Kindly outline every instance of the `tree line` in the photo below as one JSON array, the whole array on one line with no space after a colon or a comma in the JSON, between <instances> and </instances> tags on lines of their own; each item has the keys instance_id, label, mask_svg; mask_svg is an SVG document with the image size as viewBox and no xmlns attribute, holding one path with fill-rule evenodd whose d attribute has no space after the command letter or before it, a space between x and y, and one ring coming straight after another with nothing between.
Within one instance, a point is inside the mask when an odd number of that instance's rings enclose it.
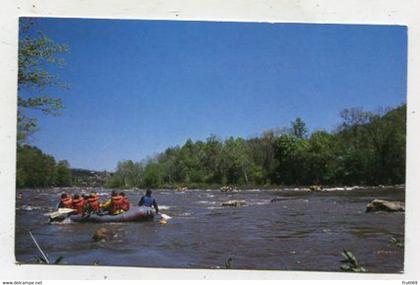
<instances>
[{"instance_id":1,"label":"tree line","mask_svg":"<svg viewBox=\"0 0 420 285\"><path fill-rule=\"evenodd\" d=\"M69 164L66 160L56 161L53 156L45 154L39 149L37 147L28 145L18 145L17 150L16 186L19 188L28 187L50 187L52 186L63 187L72 185L72 178Z\"/></svg>"},{"instance_id":2,"label":"tree line","mask_svg":"<svg viewBox=\"0 0 420 285\"><path fill-rule=\"evenodd\" d=\"M303 119L297 118L290 127L266 131L260 136L247 139L231 137L223 140L213 135L203 141L199 140L194 142L189 138L182 146L171 147L152 158L145 161L134 162L130 160L118 162L116 171L107 181L106 185L110 187L210 187L230 184L244 187L286 185L361 185L400 184L405 182L406 109L405 104L392 109L374 112L366 112L359 108L344 109L340 114L341 123L332 133L322 130L314 131L309 135Z\"/></svg>"},{"instance_id":3,"label":"tree line","mask_svg":"<svg viewBox=\"0 0 420 285\"><path fill-rule=\"evenodd\" d=\"M84 187L99 187L103 186L110 173L106 171L98 171L83 169L77 169L71 168L67 160L56 161L54 157L43 152L38 148L34 146L24 144L17 146L16 188L23 188L48 187L67 187L71 186Z\"/></svg>"}]
</instances>

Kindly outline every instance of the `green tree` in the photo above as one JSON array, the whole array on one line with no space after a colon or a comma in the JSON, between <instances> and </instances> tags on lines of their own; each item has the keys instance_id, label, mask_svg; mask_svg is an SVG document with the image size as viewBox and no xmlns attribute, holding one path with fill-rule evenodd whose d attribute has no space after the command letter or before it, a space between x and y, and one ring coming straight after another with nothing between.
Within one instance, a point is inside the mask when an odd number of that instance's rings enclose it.
<instances>
[{"instance_id":1,"label":"green tree","mask_svg":"<svg viewBox=\"0 0 420 285\"><path fill-rule=\"evenodd\" d=\"M372 162L373 168L374 182L383 184L400 183L404 181L405 171L405 146L406 128L405 130L406 119L405 108L400 107L382 114L376 114L370 117L369 124L366 125L366 129L371 147L373 160Z\"/></svg>"},{"instance_id":2,"label":"green tree","mask_svg":"<svg viewBox=\"0 0 420 285\"><path fill-rule=\"evenodd\" d=\"M144 186L147 187L152 187L157 188L161 186L162 184L162 175L163 177L162 169L158 163L154 162L149 162L151 163L148 163L145 169L144 178Z\"/></svg>"},{"instance_id":3,"label":"green tree","mask_svg":"<svg viewBox=\"0 0 420 285\"><path fill-rule=\"evenodd\" d=\"M300 139L303 139L307 137L307 134L308 130L307 130L305 122L300 118L298 117L295 121L291 122L293 135Z\"/></svg>"},{"instance_id":4,"label":"green tree","mask_svg":"<svg viewBox=\"0 0 420 285\"><path fill-rule=\"evenodd\" d=\"M56 43L40 31L34 31L34 22L26 18L20 20L19 42L18 59L18 131L17 140L19 144L27 141L29 135L36 131L37 127L37 119L27 116L27 109L39 110L45 114L57 115L62 107L61 99L50 95L47 92L48 88L53 87L63 87L63 83L54 75L48 71L50 66L62 66L65 62L59 55L68 51L67 45Z\"/></svg>"},{"instance_id":5,"label":"green tree","mask_svg":"<svg viewBox=\"0 0 420 285\"><path fill-rule=\"evenodd\" d=\"M46 187L55 185L64 186L70 185L70 172L68 163L63 161L56 165L55 159L51 156L45 154L37 148L26 145L29 136L36 131L38 124L35 118L28 116L28 110L37 110L45 114L53 115L57 115L62 107L61 99L48 94L52 87L63 87L62 82L58 78L48 71L51 66L62 66L64 63L63 59L58 56L68 50L66 45L56 43L41 32L34 30L34 21L24 17L20 21L19 39L18 60L18 105L17 128L17 160L16 183L17 187Z\"/></svg>"},{"instance_id":6,"label":"green tree","mask_svg":"<svg viewBox=\"0 0 420 285\"><path fill-rule=\"evenodd\" d=\"M131 159L130 160L118 162L117 169L108 181L106 185L109 187L123 187L127 188L132 187L139 187L143 185L144 168L143 164L139 163L134 163Z\"/></svg>"},{"instance_id":7,"label":"green tree","mask_svg":"<svg viewBox=\"0 0 420 285\"><path fill-rule=\"evenodd\" d=\"M206 139L206 143L204 146L202 159L201 163L204 170L204 182L210 184L222 184L222 174L220 168L221 157L223 146L222 141L214 135L212 135Z\"/></svg>"},{"instance_id":8,"label":"green tree","mask_svg":"<svg viewBox=\"0 0 420 285\"><path fill-rule=\"evenodd\" d=\"M160 154L157 159L162 168L163 173L163 177L162 178L164 183L168 185L174 185L177 181L177 171L178 173L176 161L178 156L179 148L177 147L175 148L170 148L166 149L164 153Z\"/></svg>"},{"instance_id":9,"label":"green tree","mask_svg":"<svg viewBox=\"0 0 420 285\"><path fill-rule=\"evenodd\" d=\"M315 184L324 184L333 181L335 165L336 156L334 136L325 131L317 131L312 133L308 141L308 151L306 161L307 173L309 181Z\"/></svg>"},{"instance_id":10,"label":"green tree","mask_svg":"<svg viewBox=\"0 0 420 285\"><path fill-rule=\"evenodd\" d=\"M72 180L71 172L70 170L70 166L67 160L61 160L63 161L59 161L56 167L56 172L55 185L59 187L64 187L71 186Z\"/></svg>"},{"instance_id":11,"label":"green tree","mask_svg":"<svg viewBox=\"0 0 420 285\"><path fill-rule=\"evenodd\" d=\"M16 174L17 176L16 181L17 187L46 187L53 186L55 182L56 165L55 160L52 156L44 154L39 148L26 145L18 146L17 151L17 170Z\"/></svg>"},{"instance_id":12,"label":"green tree","mask_svg":"<svg viewBox=\"0 0 420 285\"><path fill-rule=\"evenodd\" d=\"M245 139L239 138L235 138L231 137L225 140L221 155L221 165L223 176L223 184L227 183L230 184L243 184L248 185L252 183L255 179L254 174L258 173L258 170L251 156L252 149Z\"/></svg>"},{"instance_id":13,"label":"green tree","mask_svg":"<svg viewBox=\"0 0 420 285\"><path fill-rule=\"evenodd\" d=\"M277 161L277 178L276 182L280 184L295 185L304 185L308 182L306 176L307 169L305 164L307 159L308 147L309 146L307 141L293 136L286 135L282 135L276 140L275 149L275 157Z\"/></svg>"},{"instance_id":14,"label":"green tree","mask_svg":"<svg viewBox=\"0 0 420 285\"><path fill-rule=\"evenodd\" d=\"M342 110L341 115L343 121L336 135L336 140L341 148L337 170L337 180L345 184L361 183L362 184L379 184L404 183L405 171L406 113L406 104L391 110L375 112L366 112L359 108L353 108Z\"/></svg>"},{"instance_id":15,"label":"green tree","mask_svg":"<svg viewBox=\"0 0 420 285\"><path fill-rule=\"evenodd\" d=\"M276 137L274 131L269 130L263 133L261 137L249 139L247 143L250 150L250 156L252 160L253 164L253 171L254 183L259 184L257 185L265 184L269 185L275 181L276 181L276 163L274 150Z\"/></svg>"}]
</instances>

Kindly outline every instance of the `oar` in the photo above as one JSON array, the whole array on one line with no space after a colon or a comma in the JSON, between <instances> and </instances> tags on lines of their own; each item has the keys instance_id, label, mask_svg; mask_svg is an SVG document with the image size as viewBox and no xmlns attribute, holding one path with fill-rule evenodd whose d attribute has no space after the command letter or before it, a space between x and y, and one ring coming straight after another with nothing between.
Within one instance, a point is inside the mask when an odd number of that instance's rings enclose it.
<instances>
[{"instance_id":1,"label":"oar","mask_svg":"<svg viewBox=\"0 0 420 285\"><path fill-rule=\"evenodd\" d=\"M60 216L62 214L68 214L76 211L75 209L65 208L59 208L58 210L53 212L45 213L44 216L48 216L52 218L54 218Z\"/></svg>"},{"instance_id":2,"label":"oar","mask_svg":"<svg viewBox=\"0 0 420 285\"><path fill-rule=\"evenodd\" d=\"M160 217L164 219L164 220L168 220L173 218L172 217L168 215L163 213L159 213Z\"/></svg>"},{"instance_id":3,"label":"oar","mask_svg":"<svg viewBox=\"0 0 420 285\"><path fill-rule=\"evenodd\" d=\"M160 220L159 223L162 224L167 224L167 220L172 219L172 217L163 213L157 213L159 214L156 214L160 216Z\"/></svg>"}]
</instances>

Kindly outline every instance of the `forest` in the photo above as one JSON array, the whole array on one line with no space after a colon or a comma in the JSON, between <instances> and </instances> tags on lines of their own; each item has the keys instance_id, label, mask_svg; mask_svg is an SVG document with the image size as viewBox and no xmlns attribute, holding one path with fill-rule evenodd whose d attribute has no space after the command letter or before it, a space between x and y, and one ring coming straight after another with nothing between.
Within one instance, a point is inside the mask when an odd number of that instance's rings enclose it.
<instances>
[{"instance_id":1,"label":"forest","mask_svg":"<svg viewBox=\"0 0 420 285\"><path fill-rule=\"evenodd\" d=\"M45 154L39 149L36 147L28 145L17 145L17 158L16 181L16 185L18 188L27 187L32 187L69 186L73 183L68 161L64 160L56 162L53 156Z\"/></svg>"},{"instance_id":2,"label":"forest","mask_svg":"<svg viewBox=\"0 0 420 285\"><path fill-rule=\"evenodd\" d=\"M223 140L213 135L203 141L199 140L194 142L189 138L182 146L170 147L163 152L144 161L134 162L130 160L119 162L115 172L106 182L107 187L149 187L160 188L187 187L191 188L210 187L218 187L222 185L233 185L241 187L269 187L283 185L378 185L405 184L406 104L394 108L369 113L359 108L344 109L340 114L341 123L333 132L318 130L309 134L304 121L298 117L289 127L265 131L261 136L246 139L229 137Z\"/></svg>"}]
</instances>

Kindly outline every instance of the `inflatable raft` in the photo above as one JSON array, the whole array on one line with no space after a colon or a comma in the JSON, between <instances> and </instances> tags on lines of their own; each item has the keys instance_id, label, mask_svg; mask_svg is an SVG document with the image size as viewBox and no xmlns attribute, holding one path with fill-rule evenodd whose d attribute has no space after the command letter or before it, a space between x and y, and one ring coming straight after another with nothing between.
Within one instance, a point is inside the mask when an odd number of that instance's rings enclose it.
<instances>
[{"instance_id":1,"label":"inflatable raft","mask_svg":"<svg viewBox=\"0 0 420 285\"><path fill-rule=\"evenodd\" d=\"M150 221L154 219L154 211L151 207L146 207L132 206L129 210L120 214L116 215L99 215L95 214L85 215L75 215L72 213L64 213L58 216L50 216L50 222L58 222L63 220L69 217L72 222L89 223L100 223L123 222L133 222Z\"/></svg>"}]
</instances>

